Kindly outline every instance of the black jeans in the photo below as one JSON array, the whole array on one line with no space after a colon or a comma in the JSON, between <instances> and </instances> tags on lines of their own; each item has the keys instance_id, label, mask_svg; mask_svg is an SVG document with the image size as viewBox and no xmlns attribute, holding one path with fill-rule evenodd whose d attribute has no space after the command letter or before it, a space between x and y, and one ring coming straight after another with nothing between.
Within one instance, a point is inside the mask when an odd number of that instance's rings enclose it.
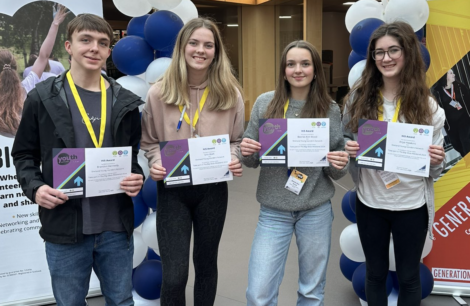
<instances>
[{"instance_id":1,"label":"black jeans","mask_svg":"<svg viewBox=\"0 0 470 306\"><path fill-rule=\"evenodd\" d=\"M185 306L185 289L188 278L191 232L194 228L194 238L193 259L195 271L194 306L210 306L214 303L217 287L217 261L218 249L227 211L228 195L227 183L209 184L184 187L170 188L166 189L162 182L158 182L157 227L157 232L160 254L162 260L163 280L161 291L161 306Z\"/></svg>"},{"instance_id":2,"label":"black jeans","mask_svg":"<svg viewBox=\"0 0 470 306\"><path fill-rule=\"evenodd\" d=\"M382 306L387 305L386 284L387 275L389 270L389 254L390 232L393 236L397 276L399 283L399 289L398 306L419 306L421 301L420 265L419 265L428 229L428 213L426 204L417 209L402 211L392 211L367 207L357 197L356 213L358 229L366 260L366 293L368 306Z\"/></svg>"}]
</instances>

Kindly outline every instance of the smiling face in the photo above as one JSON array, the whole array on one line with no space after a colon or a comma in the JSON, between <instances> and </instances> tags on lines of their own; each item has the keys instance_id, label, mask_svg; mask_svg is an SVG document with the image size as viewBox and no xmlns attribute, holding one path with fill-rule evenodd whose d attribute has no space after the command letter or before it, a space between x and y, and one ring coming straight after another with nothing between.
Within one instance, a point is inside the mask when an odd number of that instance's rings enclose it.
<instances>
[{"instance_id":1,"label":"smiling face","mask_svg":"<svg viewBox=\"0 0 470 306\"><path fill-rule=\"evenodd\" d=\"M214 59L215 53L216 52L215 47L214 37L213 32L206 28L198 28L193 32L188 41L185 47L185 51L184 52L188 73L196 72L201 74L201 72L206 73L210 65Z\"/></svg>"},{"instance_id":2,"label":"smiling face","mask_svg":"<svg viewBox=\"0 0 470 306\"><path fill-rule=\"evenodd\" d=\"M311 54L309 50L302 48L296 48L294 47L287 52L286 57L285 77L291 86L291 90L305 89L309 89L312 82L314 78L315 73Z\"/></svg>"},{"instance_id":3,"label":"smiling face","mask_svg":"<svg viewBox=\"0 0 470 306\"><path fill-rule=\"evenodd\" d=\"M94 31L84 30L79 32L75 31L72 35L71 40L66 41L65 46L66 50L71 56L71 66L74 70L78 69L86 71L96 71L100 72L102 67L105 63L110 54L110 40L107 34Z\"/></svg>"},{"instance_id":4,"label":"smiling face","mask_svg":"<svg viewBox=\"0 0 470 306\"><path fill-rule=\"evenodd\" d=\"M400 57L392 59L389 53L385 52L383 59L379 60L375 60L376 65L378 69L381 73L384 79L398 79L403 68L405 64L405 55L402 50ZM383 36L376 41L375 47L375 51L385 51L394 50L397 48L402 48L398 41L393 37L389 36Z\"/></svg>"}]
</instances>

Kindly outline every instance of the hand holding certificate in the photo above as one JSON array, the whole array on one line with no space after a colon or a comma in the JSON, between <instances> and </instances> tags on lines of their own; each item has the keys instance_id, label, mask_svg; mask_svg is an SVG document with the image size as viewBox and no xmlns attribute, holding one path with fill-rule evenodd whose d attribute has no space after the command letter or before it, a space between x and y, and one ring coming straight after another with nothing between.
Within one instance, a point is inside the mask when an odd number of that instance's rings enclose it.
<instances>
[{"instance_id":1,"label":"hand holding certificate","mask_svg":"<svg viewBox=\"0 0 470 306\"><path fill-rule=\"evenodd\" d=\"M170 187L205 184L233 180L232 172L229 171L229 164L231 161L231 157L229 136L227 134L213 136L163 142L160 143L162 162L163 167L167 169L167 174L164 181L166 187Z\"/></svg>"},{"instance_id":2,"label":"hand holding certificate","mask_svg":"<svg viewBox=\"0 0 470 306\"><path fill-rule=\"evenodd\" d=\"M358 167L361 167L382 170L389 172L406 174L425 177L429 176L430 156L428 150L432 144L433 126L378 121L361 119L358 131L358 142L361 149L357 152L356 163Z\"/></svg>"},{"instance_id":3,"label":"hand holding certificate","mask_svg":"<svg viewBox=\"0 0 470 306\"><path fill-rule=\"evenodd\" d=\"M261 144L261 149L259 154L261 166L305 167L324 167L328 165L327 155L329 151L329 132L330 130L328 118L304 118L300 119L260 119L259 140Z\"/></svg>"},{"instance_id":4,"label":"hand holding certificate","mask_svg":"<svg viewBox=\"0 0 470 306\"><path fill-rule=\"evenodd\" d=\"M75 148L53 149L53 182L54 188L60 190L70 198L77 197L91 197L122 193L127 192L121 188L121 182L131 175L132 151L131 147L111 147L107 148Z\"/></svg>"}]
</instances>

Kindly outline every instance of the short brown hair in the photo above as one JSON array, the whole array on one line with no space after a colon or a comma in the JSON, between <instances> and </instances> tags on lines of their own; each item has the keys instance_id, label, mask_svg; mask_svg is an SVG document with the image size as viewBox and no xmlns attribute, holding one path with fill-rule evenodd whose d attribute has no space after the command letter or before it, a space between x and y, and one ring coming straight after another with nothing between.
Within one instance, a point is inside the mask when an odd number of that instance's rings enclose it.
<instances>
[{"instance_id":1,"label":"short brown hair","mask_svg":"<svg viewBox=\"0 0 470 306\"><path fill-rule=\"evenodd\" d=\"M92 14L80 14L73 19L73 20L68 23L67 30L67 40L72 42L72 35L75 31L80 32L85 30L94 31L105 34L109 37L111 44L114 37L113 30L109 23L102 18L96 15Z\"/></svg>"}]
</instances>

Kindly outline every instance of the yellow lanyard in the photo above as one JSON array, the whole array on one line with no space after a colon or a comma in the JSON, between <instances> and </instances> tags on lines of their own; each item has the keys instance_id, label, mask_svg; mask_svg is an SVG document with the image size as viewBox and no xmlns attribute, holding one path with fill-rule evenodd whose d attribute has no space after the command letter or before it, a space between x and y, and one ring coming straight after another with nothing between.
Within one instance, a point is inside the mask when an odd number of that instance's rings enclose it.
<instances>
[{"instance_id":1,"label":"yellow lanyard","mask_svg":"<svg viewBox=\"0 0 470 306\"><path fill-rule=\"evenodd\" d=\"M284 118L283 116L284 120L286 118L286 114L288 109L289 104L289 100L288 98L286 104L285 102L284 111Z\"/></svg>"},{"instance_id":2,"label":"yellow lanyard","mask_svg":"<svg viewBox=\"0 0 470 306\"><path fill-rule=\"evenodd\" d=\"M197 109L194 117L192 126L193 126L194 129L199 119L199 113L203 111L202 110L207 99L208 93L209 93L209 89L210 88L206 87L201 98L199 102L198 109ZM184 114L184 119L188 125L191 125L189 117L186 111ZM182 114L183 112L184 106L180 104L179 109Z\"/></svg>"},{"instance_id":3,"label":"yellow lanyard","mask_svg":"<svg viewBox=\"0 0 470 306\"><path fill-rule=\"evenodd\" d=\"M391 122L397 122L401 105L401 97L397 102L396 108L395 111L393 118ZM378 119L379 121L383 121L383 104L379 106L378 111ZM380 93L382 100L384 99L382 93Z\"/></svg>"},{"instance_id":4,"label":"yellow lanyard","mask_svg":"<svg viewBox=\"0 0 470 306\"><path fill-rule=\"evenodd\" d=\"M78 108L85 124L92 140L96 148L101 148L103 143L104 136L106 123L106 105L107 99L104 79L101 75L100 83L101 93L101 120L100 129L99 144L97 141L96 136L89 118L86 112L80 97L78 93L74 83L71 75L69 70L66 75L69 85Z\"/></svg>"}]
</instances>

